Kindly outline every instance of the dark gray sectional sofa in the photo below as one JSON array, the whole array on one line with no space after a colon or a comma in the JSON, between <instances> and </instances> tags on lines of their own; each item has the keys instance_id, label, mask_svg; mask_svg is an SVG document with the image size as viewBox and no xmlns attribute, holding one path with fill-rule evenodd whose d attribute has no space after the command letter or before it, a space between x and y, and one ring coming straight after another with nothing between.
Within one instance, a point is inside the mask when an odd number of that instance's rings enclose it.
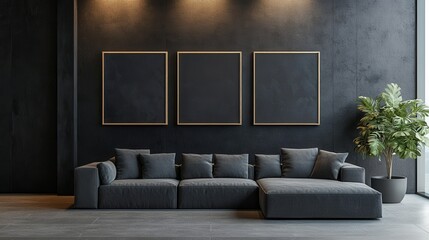
<instances>
[{"instance_id":1,"label":"dark gray sectional sofa","mask_svg":"<svg viewBox=\"0 0 429 240\"><path fill-rule=\"evenodd\" d=\"M266 218L360 218L369 219L382 217L381 194L364 184L365 172L363 168L348 163L340 164L337 179L322 179L306 177L292 177L278 176L277 168L274 173L270 170L276 177L260 177L267 168L262 169L258 163L256 168L252 165L247 165L247 172L238 178L217 176L202 178L181 179L180 174L182 166L176 166L177 178L157 179L117 179L117 170L113 166L108 172L99 167L101 163L91 163L75 169L75 208L165 209L261 209ZM235 167L228 166L229 171ZM114 165L109 162L109 166Z\"/></svg>"}]
</instances>

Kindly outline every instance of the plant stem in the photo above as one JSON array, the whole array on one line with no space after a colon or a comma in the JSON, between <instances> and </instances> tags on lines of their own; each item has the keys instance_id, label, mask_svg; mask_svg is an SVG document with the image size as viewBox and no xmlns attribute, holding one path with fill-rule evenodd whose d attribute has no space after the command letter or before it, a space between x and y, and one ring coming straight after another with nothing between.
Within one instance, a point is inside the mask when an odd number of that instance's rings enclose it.
<instances>
[{"instance_id":1,"label":"plant stem","mask_svg":"<svg viewBox=\"0 0 429 240\"><path fill-rule=\"evenodd\" d=\"M386 151L384 153L386 165L387 174L387 178L390 179L392 178L392 173L393 157L393 151L390 149L386 149Z\"/></svg>"}]
</instances>

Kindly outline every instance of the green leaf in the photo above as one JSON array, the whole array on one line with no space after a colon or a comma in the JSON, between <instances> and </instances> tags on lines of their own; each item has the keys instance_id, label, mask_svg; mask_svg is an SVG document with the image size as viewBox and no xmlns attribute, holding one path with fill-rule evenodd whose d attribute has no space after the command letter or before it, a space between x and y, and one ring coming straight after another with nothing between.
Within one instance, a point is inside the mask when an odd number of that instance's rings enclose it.
<instances>
[{"instance_id":1,"label":"green leaf","mask_svg":"<svg viewBox=\"0 0 429 240\"><path fill-rule=\"evenodd\" d=\"M429 107L425 105L423 101L419 99L403 100L401 94L401 89L395 82L387 85L386 89L380 95L375 98L360 96L358 100L358 108L363 114L357 127L358 135L353 141L355 145L355 151L365 155L376 156L380 156L394 152L401 158L415 158L421 155L421 147L425 145L429 145L429 127L424 118L429 116Z\"/></svg>"},{"instance_id":2,"label":"green leaf","mask_svg":"<svg viewBox=\"0 0 429 240\"><path fill-rule=\"evenodd\" d=\"M384 90L386 91L381 94L381 97L387 106L395 108L396 106L397 108L399 104L402 100L401 92L401 88L396 84L395 83L391 83L389 84L388 84L386 89Z\"/></svg>"}]
</instances>

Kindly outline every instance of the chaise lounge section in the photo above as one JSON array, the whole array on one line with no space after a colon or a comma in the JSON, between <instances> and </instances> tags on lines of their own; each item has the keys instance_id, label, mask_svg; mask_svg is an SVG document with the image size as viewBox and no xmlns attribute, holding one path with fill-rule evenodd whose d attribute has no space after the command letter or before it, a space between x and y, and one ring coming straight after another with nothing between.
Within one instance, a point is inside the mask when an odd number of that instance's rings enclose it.
<instances>
[{"instance_id":1,"label":"chaise lounge section","mask_svg":"<svg viewBox=\"0 0 429 240\"><path fill-rule=\"evenodd\" d=\"M259 193L259 199L261 210L266 218L381 218L381 194L363 183L349 182L343 182L335 180L315 179L285 178L265 178L257 181L260 188Z\"/></svg>"}]
</instances>

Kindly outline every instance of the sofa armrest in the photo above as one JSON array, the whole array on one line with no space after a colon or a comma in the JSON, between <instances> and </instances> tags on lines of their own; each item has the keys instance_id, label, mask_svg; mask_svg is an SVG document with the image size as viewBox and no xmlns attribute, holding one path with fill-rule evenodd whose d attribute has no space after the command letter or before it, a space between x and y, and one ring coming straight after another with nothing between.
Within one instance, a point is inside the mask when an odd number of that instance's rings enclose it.
<instances>
[{"instance_id":1,"label":"sofa armrest","mask_svg":"<svg viewBox=\"0 0 429 240\"><path fill-rule=\"evenodd\" d=\"M98 208L98 189L100 185L99 175L98 173L97 164L100 162L95 162L75 168L74 173L74 189L75 199L74 208Z\"/></svg>"},{"instance_id":2,"label":"sofa armrest","mask_svg":"<svg viewBox=\"0 0 429 240\"><path fill-rule=\"evenodd\" d=\"M354 182L365 183L365 169L359 166L354 165L349 163L344 163L344 164L340 170L339 180L345 182Z\"/></svg>"}]
</instances>

